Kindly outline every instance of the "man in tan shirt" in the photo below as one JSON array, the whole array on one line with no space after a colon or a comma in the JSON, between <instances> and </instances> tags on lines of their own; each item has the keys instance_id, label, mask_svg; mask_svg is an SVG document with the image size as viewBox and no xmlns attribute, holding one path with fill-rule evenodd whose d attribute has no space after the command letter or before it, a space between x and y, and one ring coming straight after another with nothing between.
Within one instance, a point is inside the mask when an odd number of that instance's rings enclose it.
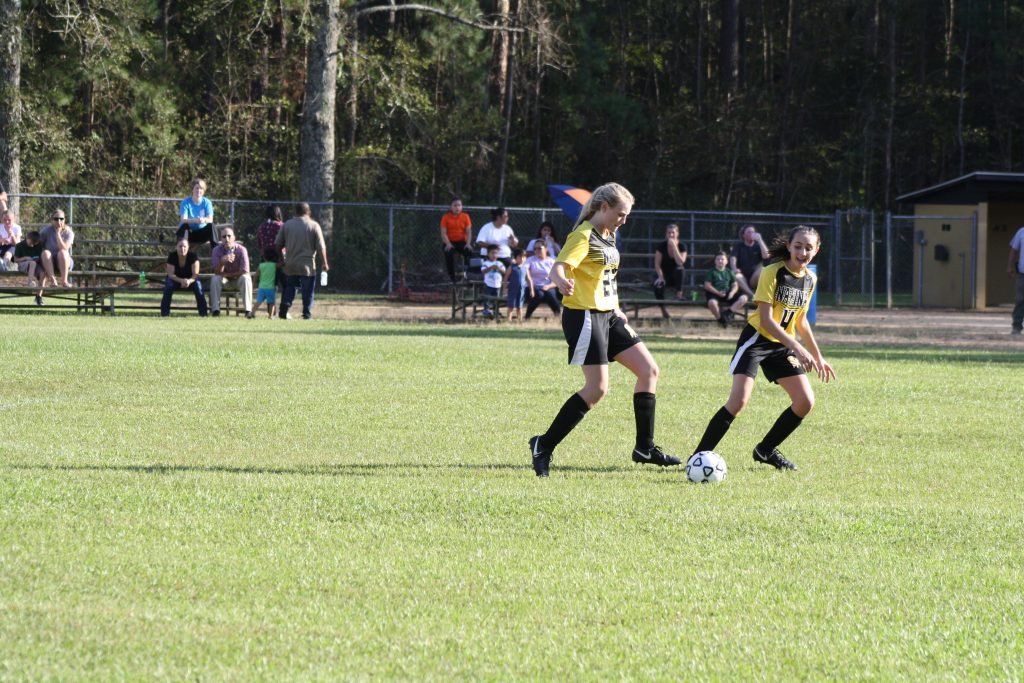
<instances>
[{"instance_id":1,"label":"man in tan shirt","mask_svg":"<svg viewBox=\"0 0 1024 683\"><path fill-rule=\"evenodd\" d=\"M324 272L329 270L325 243L321 227L317 222L311 219L309 203L302 202L295 206L296 216L285 223L275 238L275 246L284 258L285 281L279 313L279 318L286 318L294 299L296 288L301 290L304 318L310 320L317 267L316 256L318 252L321 260L321 267Z\"/></svg>"}]
</instances>

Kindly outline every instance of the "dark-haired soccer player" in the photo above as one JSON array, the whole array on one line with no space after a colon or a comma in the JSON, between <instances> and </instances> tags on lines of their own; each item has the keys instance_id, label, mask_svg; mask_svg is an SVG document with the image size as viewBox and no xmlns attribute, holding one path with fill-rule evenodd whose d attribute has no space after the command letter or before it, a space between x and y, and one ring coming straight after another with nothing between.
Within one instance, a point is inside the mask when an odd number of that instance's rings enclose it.
<instances>
[{"instance_id":1,"label":"dark-haired soccer player","mask_svg":"<svg viewBox=\"0 0 1024 683\"><path fill-rule=\"evenodd\" d=\"M713 450L729 429L735 417L744 409L752 393L759 366L767 379L782 386L791 398L792 405L783 412L753 452L753 460L780 469L796 470L796 466L778 451L778 447L800 424L813 408L815 396L804 371L812 368L825 383L836 376L833 368L823 357L805 316L816 284L816 275L806 268L820 248L820 236L813 227L798 226L790 232L788 239L777 238L770 251L772 258L779 259L763 268L754 298L757 307L740 335L730 368L733 375L732 389L727 402L712 418L694 452ZM797 340L796 334L800 335L803 343Z\"/></svg>"},{"instance_id":2,"label":"dark-haired soccer player","mask_svg":"<svg viewBox=\"0 0 1024 683\"><path fill-rule=\"evenodd\" d=\"M625 222L634 202L633 196L621 185L610 183L597 188L585 206L550 272L550 278L564 295L562 321L563 331L568 344L569 364L582 366L585 385L565 402L545 433L531 438L529 442L534 470L537 476L546 478L554 449L607 393L609 379L608 360L617 361L637 376L633 401L636 425L636 445L631 457L635 462L664 466L681 464L679 459L666 454L654 444L655 394L659 368L644 343L627 323L627 319L618 306L616 275L621 257L615 243L615 232Z\"/></svg>"}]
</instances>

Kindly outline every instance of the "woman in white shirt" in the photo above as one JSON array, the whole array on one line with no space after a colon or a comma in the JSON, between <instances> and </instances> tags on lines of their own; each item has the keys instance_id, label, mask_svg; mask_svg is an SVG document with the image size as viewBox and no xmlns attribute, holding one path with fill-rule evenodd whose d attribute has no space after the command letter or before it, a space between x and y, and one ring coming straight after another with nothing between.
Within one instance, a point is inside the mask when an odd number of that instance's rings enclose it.
<instances>
[{"instance_id":1,"label":"woman in white shirt","mask_svg":"<svg viewBox=\"0 0 1024 683\"><path fill-rule=\"evenodd\" d=\"M489 246L494 246L498 248L497 259L507 268L511 266L511 249L518 246L518 240L508 222L508 211L501 206L492 210L492 222L488 223L482 227L477 237L477 244L480 249L480 256L486 259Z\"/></svg>"},{"instance_id":2,"label":"woman in white shirt","mask_svg":"<svg viewBox=\"0 0 1024 683\"><path fill-rule=\"evenodd\" d=\"M547 247L543 241L537 240L534 245L534 252L532 256L528 257L525 264L528 269L533 286L531 290L526 312L525 319L529 319L537 307L542 303L547 303L556 316L560 316L561 310L561 301L557 286L550 280L549 273L555 262L553 258L547 255Z\"/></svg>"}]
</instances>

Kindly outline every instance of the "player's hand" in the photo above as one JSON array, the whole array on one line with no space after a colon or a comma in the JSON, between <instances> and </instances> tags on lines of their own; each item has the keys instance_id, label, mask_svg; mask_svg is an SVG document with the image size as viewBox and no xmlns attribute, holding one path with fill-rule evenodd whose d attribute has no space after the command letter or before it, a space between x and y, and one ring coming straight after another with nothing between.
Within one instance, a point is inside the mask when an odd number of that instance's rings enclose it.
<instances>
[{"instance_id":1,"label":"player's hand","mask_svg":"<svg viewBox=\"0 0 1024 683\"><path fill-rule=\"evenodd\" d=\"M802 368L807 371L813 368L816 372L820 372L817 361L803 346L798 344L793 352Z\"/></svg>"},{"instance_id":2,"label":"player's hand","mask_svg":"<svg viewBox=\"0 0 1024 683\"><path fill-rule=\"evenodd\" d=\"M665 282L664 278L659 276L654 281L654 286L658 287L662 286L666 283Z\"/></svg>"},{"instance_id":3,"label":"player's hand","mask_svg":"<svg viewBox=\"0 0 1024 683\"><path fill-rule=\"evenodd\" d=\"M827 383L832 379L836 379L836 374L832 366L828 362L821 358L818 363L817 373L819 378L824 382Z\"/></svg>"},{"instance_id":4,"label":"player's hand","mask_svg":"<svg viewBox=\"0 0 1024 683\"><path fill-rule=\"evenodd\" d=\"M615 309L613 313L623 321L623 322L628 324L628 318L624 312L620 309Z\"/></svg>"},{"instance_id":5,"label":"player's hand","mask_svg":"<svg viewBox=\"0 0 1024 683\"><path fill-rule=\"evenodd\" d=\"M564 282L558 285L559 290L563 296L571 296L573 293L575 284L574 279L565 279Z\"/></svg>"}]
</instances>

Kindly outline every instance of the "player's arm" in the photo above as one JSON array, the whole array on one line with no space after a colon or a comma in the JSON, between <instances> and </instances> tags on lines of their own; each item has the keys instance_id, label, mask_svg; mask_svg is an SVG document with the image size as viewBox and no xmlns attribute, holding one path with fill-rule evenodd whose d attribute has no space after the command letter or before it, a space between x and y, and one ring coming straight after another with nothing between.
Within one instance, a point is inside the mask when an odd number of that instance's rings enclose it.
<instances>
[{"instance_id":1,"label":"player's arm","mask_svg":"<svg viewBox=\"0 0 1024 683\"><path fill-rule=\"evenodd\" d=\"M452 248L452 245L449 239L448 240L447 232L443 225L440 228L441 237L443 246L447 250Z\"/></svg>"},{"instance_id":2,"label":"player's arm","mask_svg":"<svg viewBox=\"0 0 1024 683\"><path fill-rule=\"evenodd\" d=\"M1020 249L1011 247L1008 263L1007 272L1010 279L1015 279L1017 275L1017 265L1019 261Z\"/></svg>"},{"instance_id":3,"label":"player's arm","mask_svg":"<svg viewBox=\"0 0 1024 683\"><path fill-rule=\"evenodd\" d=\"M571 268L566 264L562 262L556 262L549 273L550 279L564 296L569 296L573 293L575 284L574 280L571 276Z\"/></svg>"},{"instance_id":4,"label":"player's arm","mask_svg":"<svg viewBox=\"0 0 1024 683\"><path fill-rule=\"evenodd\" d=\"M817 360L816 369L818 375L821 380L827 383L830 379L834 379L836 374L833 368L823 357L819 347L816 342L812 329L806 318L806 312L800 314L796 327L798 333L805 346Z\"/></svg>"}]
</instances>

